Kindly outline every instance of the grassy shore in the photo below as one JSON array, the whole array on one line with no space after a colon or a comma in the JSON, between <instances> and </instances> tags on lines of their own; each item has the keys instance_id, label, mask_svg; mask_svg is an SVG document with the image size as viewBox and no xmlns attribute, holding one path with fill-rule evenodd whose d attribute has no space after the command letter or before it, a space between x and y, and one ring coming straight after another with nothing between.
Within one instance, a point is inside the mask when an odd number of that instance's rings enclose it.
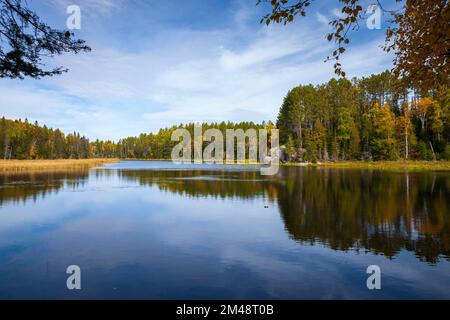
<instances>
[{"instance_id":1,"label":"grassy shore","mask_svg":"<svg viewBox=\"0 0 450 320\"><path fill-rule=\"evenodd\" d=\"M376 161L372 162L356 161L344 161L340 162L331 162L312 164L310 165L313 166L335 168L346 168L379 170L400 171L450 171L450 161ZM290 165L296 165L294 164L287 164Z\"/></svg>"},{"instance_id":2,"label":"grassy shore","mask_svg":"<svg viewBox=\"0 0 450 320\"><path fill-rule=\"evenodd\" d=\"M280 164L281 166L314 167L322 167L337 168L381 170L400 171L450 171L450 161L374 161L370 162L366 161L339 161L338 162L306 163L289 162ZM255 163L247 161L243 163L236 163L236 165L262 165L262 163ZM139 159L141 161L172 161L169 159ZM132 161L137 159L123 159Z\"/></svg>"},{"instance_id":3,"label":"grassy shore","mask_svg":"<svg viewBox=\"0 0 450 320\"><path fill-rule=\"evenodd\" d=\"M399 171L450 171L450 161L376 161L372 162L356 161L344 161L340 162L328 162L312 164L313 163L283 163L282 166L305 166L314 167L337 168L382 170ZM110 163L118 162L120 159L83 159L79 160L73 159L68 159L64 160L0 160L0 172L15 172L38 171L71 170L75 170L88 169ZM144 159L147 161L171 161L168 160ZM255 165L258 163L240 163L240 165Z\"/></svg>"},{"instance_id":4,"label":"grassy shore","mask_svg":"<svg viewBox=\"0 0 450 320\"><path fill-rule=\"evenodd\" d=\"M73 170L86 169L103 165L109 163L113 163L118 161L118 159L65 159L63 160L0 160L0 172L11 172L34 171L67 170Z\"/></svg>"},{"instance_id":5,"label":"grassy shore","mask_svg":"<svg viewBox=\"0 0 450 320\"><path fill-rule=\"evenodd\" d=\"M334 162L312 163L301 163L295 162L281 163L280 166L315 167L322 167L337 168L381 170L400 171L450 171L450 161L408 161L401 160L397 161L342 161ZM123 159L125 160L156 161L165 161L170 162L170 159ZM236 163L236 165L262 165L262 163L254 163L247 160L243 163Z\"/></svg>"}]
</instances>

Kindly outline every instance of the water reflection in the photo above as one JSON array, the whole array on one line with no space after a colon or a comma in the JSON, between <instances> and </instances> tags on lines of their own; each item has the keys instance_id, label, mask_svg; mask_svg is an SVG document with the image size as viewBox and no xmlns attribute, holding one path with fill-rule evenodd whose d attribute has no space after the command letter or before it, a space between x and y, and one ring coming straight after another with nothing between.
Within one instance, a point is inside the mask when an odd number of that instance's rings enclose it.
<instances>
[{"instance_id":1,"label":"water reflection","mask_svg":"<svg viewBox=\"0 0 450 320\"><path fill-rule=\"evenodd\" d=\"M301 242L311 242L319 241L334 249L345 250L352 248L369 250L376 253L381 253L388 257L393 257L402 249L413 250L418 258L436 264L441 254L448 259L450 255L450 239L449 180L447 175L434 173L430 174L407 174L346 170L332 170L287 170L286 184L279 190L278 199L281 213L287 229L293 238Z\"/></svg>"},{"instance_id":2,"label":"water reflection","mask_svg":"<svg viewBox=\"0 0 450 320\"><path fill-rule=\"evenodd\" d=\"M335 250L366 250L392 258L403 249L413 251L418 258L429 263L436 263L442 258L450 258L450 194L449 189L450 179L446 173L393 173L372 171L294 168L282 168L280 175L273 177L262 177L257 170L230 171L224 170L187 170L97 170L89 172L64 172L0 175L0 205L11 202L37 201L38 198L56 193L62 188L76 189L83 186L89 178L103 179L108 176L117 176L120 180L158 188L162 191L188 197L208 197L226 199L251 199L260 198L277 204L286 229L292 238L301 243L322 243Z\"/></svg>"},{"instance_id":3,"label":"water reflection","mask_svg":"<svg viewBox=\"0 0 450 320\"><path fill-rule=\"evenodd\" d=\"M36 202L39 198L43 198L49 195L58 193L63 187L76 189L85 184L89 176L88 172L84 170L85 171L73 171L63 172L65 171L47 172L17 173L0 173L0 206L10 202L15 203L30 201Z\"/></svg>"},{"instance_id":4,"label":"water reflection","mask_svg":"<svg viewBox=\"0 0 450 320\"><path fill-rule=\"evenodd\" d=\"M300 242L313 244L319 242L337 250L366 250L392 258L402 249L413 251L419 259L432 263L438 262L441 256L450 259L450 180L446 173L401 173L337 169L282 168L280 175L273 177L261 177L257 171L246 171L238 172L193 170L189 171L157 171L125 170L117 172L120 178L138 182L142 185L156 186L164 191L194 197L244 198L266 197L270 203L276 201L286 228L292 238Z\"/></svg>"}]
</instances>

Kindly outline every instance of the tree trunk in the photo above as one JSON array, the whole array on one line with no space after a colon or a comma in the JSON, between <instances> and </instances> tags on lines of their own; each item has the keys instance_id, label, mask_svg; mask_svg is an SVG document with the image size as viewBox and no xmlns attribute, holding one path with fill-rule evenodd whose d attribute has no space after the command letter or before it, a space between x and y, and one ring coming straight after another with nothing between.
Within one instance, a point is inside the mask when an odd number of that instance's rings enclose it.
<instances>
[{"instance_id":1,"label":"tree trunk","mask_svg":"<svg viewBox=\"0 0 450 320\"><path fill-rule=\"evenodd\" d=\"M301 123L300 121L299 128L299 133L300 143L300 147L303 148L303 144L302 133L302 128Z\"/></svg>"},{"instance_id":2,"label":"tree trunk","mask_svg":"<svg viewBox=\"0 0 450 320\"><path fill-rule=\"evenodd\" d=\"M436 161L436 155L434 151L433 145L432 144L430 140L429 143L429 144L431 148L431 150L433 154L433 161Z\"/></svg>"},{"instance_id":3,"label":"tree trunk","mask_svg":"<svg viewBox=\"0 0 450 320\"><path fill-rule=\"evenodd\" d=\"M9 146L9 140L6 136L5 138L4 143L4 160L6 160L8 156Z\"/></svg>"},{"instance_id":4,"label":"tree trunk","mask_svg":"<svg viewBox=\"0 0 450 320\"><path fill-rule=\"evenodd\" d=\"M409 155L409 151L408 134L408 126L406 123L405 128L405 159L408 160Z\"/></svg>"},{"instance_id":5,"label":"tree trunk","mask_svg":"<svg viewBox=\"0 0 450 320\"><path fill-rule=\"evenodd\" d=\"M421 129L422 135L425 131L425 119L424 117L420 117L421 125Z\"/></svg>"}]
</instances>

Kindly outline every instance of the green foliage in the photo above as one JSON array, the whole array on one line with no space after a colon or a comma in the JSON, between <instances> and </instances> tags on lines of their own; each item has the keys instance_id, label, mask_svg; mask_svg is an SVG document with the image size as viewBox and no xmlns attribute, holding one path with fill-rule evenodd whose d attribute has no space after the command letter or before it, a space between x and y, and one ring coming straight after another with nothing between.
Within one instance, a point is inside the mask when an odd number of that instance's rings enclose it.
<instances>
[{"instance_id":1,"label":"green foliage","mask_svg":"<svg viewBox=\"0 0 450 320\"><path fill-rule=\"evenodd\" d=\"M436 158L444 158L445 148L450 136L450 95L447 87L443 87L438 90L428 92L420 96L416 94L412 102L408 102L408 94L398 90L398 81L387 71L380 74L350 81L343 79L332 79L327 84L299 86L289 91L282 104L277 123L279 129L281 143L294 142L293 149L301 147L307 149L303 159L307 161L350 160L368 159L381 160L412 159L434 159L433 150L436 154ZM422 142L418 146L417 139Z\"/></svg>"},{"instance_id":2,"label":"green foliage","mask_svg":"<svg viewBox=\"0 0 450 320\"><path fill-rule=\"evenodd\" d=\"M418 158L425 160L433 160L433 155L431 151L425 142L421 141L417 144L417 152Z\"/></svg>"},{"instance_id":3,"label":"green foliage","mask_svg":"<svg viewBox=\"0 0 450 320\"><path fill-rule=\"evenodd\" d=\"M377 160L396 160L399 158L396 152L396 143L395 139L389 138L384 139L382 138L374 138L372 144L375 156L374 159Z\"/></svg>"},{"instance_id":4,"label":"green foliage","mask_svg":"<svg viewBox=\"0 0 450 320\"><path fill-rule=\"evenodd\" d=\"M376 114L374 121L374 133L372 141L372 149L374 153L374 158L377 160L394 160L398 159L397 148L397 142L395 138L395 116L388 105L384 105Z\"/></svg>"},{"instance_id":5,"label":"green foliage","mask_svg":"<svg viewBox=\"0 0 450 320\"><path fill-rule=\"evenodd\" d=\"M37 122L31 125L27 120L23 121L19 120L8 120L3 117L0 121L0 157L3 159L57 159L70 158L77 159L88 158L91 156L89 140L75 132L66 136L59 130L48 129L46 126L40 127Z\"/></svg>"},{"instance_id":6,"label":"green foliage","mask_svg":"<svg viewBox=\"0 0 450 320\"><path fill-rule=\"evenodd\" d=\"M289 158L292 158L296 151L295 150L295 144L293 139L292 136L289 136L287 141L286 144L286 153Z\"/></svg>"},{"instance_id":7,"label":"green foliage","mask_svg":"<svg viewBox=\"0 0 450 320\"><path fill-rule=\"evenodd\" d=\"M450 143L448 143L445 148L444 152L443 153L443 159L446 160L450 161Z\"/></svg>"},{"instance_id":8,"label":"green foliage","mask_svg":"<svg viewBox=\"0 0 450 320\"><path fill-rule=\"evenodd\" d=\"M188 130L193 140L195 123L188 123L190 124L174 126L169 128L161 129L156 133L142 134L137 137L129 137L121 140L117 143L116 150L116 156L121 158L150 159L171 159L172 148L179 142L171 141L172 134L176 129L183 128ZM246 122L234 123L230 122L212 123L201 123L203 133L210 129L217 129L222 132L224 139L224 143L226 143L226 129L241 129L245 131L249 129L254 129L257 131L260 129L267 129L270 133L270 128L274 127L270 120L268 123L256 124L252 122ZM203 149L210 143L208 142L204 142Z\"/></svg>"},{"instance_id":9,"label":"green foliage","mask_svg":"<svg viewBox=\"0 0 450 320\"><path fill-rule=\"evenodd\" d=\"M400 95L395 88L395 82L389 72L384 73L350 81L343 79L331 79L327 84L299 86L289 91L282 104L277 121L281 144L285 144L287 154L291 161L302 160L313 162L335 160L372 160L420 159L424 160L450 159L450 93L447 87L414 97L413 101L409 102L406 94ZM179 128L186 128L193 138L195 123L190 123L161 129L157 132L122 139L117 142L97 140L93 142L75 132L67 135L60 131L19 120L8 120L4 118L0 120L0 159L15 159L110 158L154 159L170 159L172 148L177 142L171 141L172 132ZM228 122L202 124L202 130L219 129L226 139L226 129L266 129L270 132L275 126L271 121L258 124L251 122L232 123ZM210 143L204 142L203 149Z\"/></svg>"},{"instance_id":10,"label":"green foliage","mask_svg":"<svg viewBox=\"0 0 450 320\"><path fill-rule=\"evenodd\" d=\"M71 134L65 135L59 130L49 129L45 126L41 127L36 123L32 126L28 121L10 120L3 118L0 123L0 155L5 159L63 159L72 158L76 159L87 158L120 158L143 159L171 159L172 148L178 143L171 140L172 132L179 128L186 128L193 138L195 124L191 123L184 125L173 126L169 128L161 129L156 133L142 134L136 137L129 137L120 140L116 143L112 141L102 141L98 140L91 142L86 138L75 132ZM202 124L203 133L210 129L219 129L226 138L226 129L241 129L245 131L249 129L268 129L270 139L270 129L274 128L273 122L258 124L251 122L243 122L237 123L227 122ZM207 146L210 142L204 142L203 148Z\"/></svg>"}]
</instances>

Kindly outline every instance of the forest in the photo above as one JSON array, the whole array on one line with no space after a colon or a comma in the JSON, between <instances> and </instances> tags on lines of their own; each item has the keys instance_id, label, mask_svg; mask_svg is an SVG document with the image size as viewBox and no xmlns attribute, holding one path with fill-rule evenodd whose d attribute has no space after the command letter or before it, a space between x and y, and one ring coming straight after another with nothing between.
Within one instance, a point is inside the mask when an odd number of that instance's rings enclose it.
<instances>
[{"instance_id":1,"label":"forest","mask_svg":"<svg viewBox=\"0 0 450 320\"><path fill-rule=\"evenodd\" d=\"M271 121L259 123L245 122L236 123L228 122L202 124L203 132L211 128L220 129L224 134L226 129L273 129L277 127L280 131L280 142L285 146L288 160L293 162L301 161L384 160L450 160L450 91L446 85L435 90L424 92L417 90L399 91L396 80L389 71L380 74L349 80L342 78L338 80L333 79L324 84L298 86L288 92L281 106L276 124ZM53 129L23 120L8 120L3 117L0 121L0 154L3 159L75 159L98 158L159 159L170 159L172 148L177 142L171 140L172 132L179 128L187 128L193 135L194 123L176 125L162 129L155 133L141 134L136 137L127 137L116 142L110 141L92 141L76 132L65 134L60 129Z\"/></svg>"},{"instance_id":2,"label":"forest","mask_svg":"<svg viewBox=\"0 0 450 320\"><path fill-rule=\"evenodd\" d=\"M141 134L136 137L129 137L122 139L117 142L96 140L92 141L76 132L66 135L59 129L51 129L46 126L41 126L36 122L32 124L26 120L10 120L3 117L0 121L0 151L3 159L33 160L38 159L71 159L104 158L147 159L171 159L172 148L179 142L171 140L172 134L177 128L186 128L193 137L195 123L175 125L169 128L160 129L157 133ZM245 130L251 129L276 128L270 120L268 123L256 124L252 122L242 122L238 123L226 122L206 124L202 124L203 132L212 128L220 129L224 134L226 129L241 129Z\"/></svg>"},{"instance_id":3,"label":"forest","mask_svg":"<svg viewBox=\"0 0 450 320\"><path fill-rule=\"evenodd\" d=\"M28 159L32 160L37 159L83 159L91 156L90 140L76 132L65 135L60 129L49 129L46 125L41 126L36 122L32 124L27 119L23 120L8 120L3 117L0 121L0 150L2 158L6 160L11 159L23 160Z\"/></svg>"},{"instance_id":4,"label":"forest","mask_svg":"<svg viewBox=\"0 0 450 320\"><path fill-rule=\"evenodd\" d=\"M362 160L391 160L406 159L437 160L450 158L450 91L447 85L441 85L436 89L425 92L415 89L408 90L402 89L397 79L390 72L386 71L380 74L349 80L342 78L338 80L333 79L324 84L315 86L311 85L294 87L285 97L278 116L277 125L280 130L280 141L285 145L291 158L297 160L317 161Z\"/></svg>"}]
</instances>

